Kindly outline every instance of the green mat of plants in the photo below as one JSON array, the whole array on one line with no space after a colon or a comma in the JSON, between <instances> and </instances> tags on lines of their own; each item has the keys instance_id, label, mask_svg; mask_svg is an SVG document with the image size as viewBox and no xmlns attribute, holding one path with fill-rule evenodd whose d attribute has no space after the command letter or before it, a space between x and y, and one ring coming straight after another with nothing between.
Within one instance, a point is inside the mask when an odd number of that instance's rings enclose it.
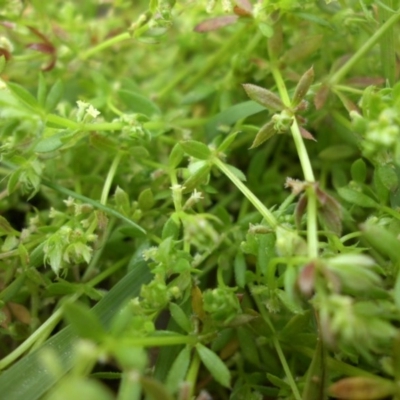
<instances>
[{"instance_id":1,"label":"green mat of plants","mask_svg":"<svg viewBox=\"0 0 400 400\"><path fill-rule=\"evenodd\" d=\"M0 398L10 400L226 400L379 400L400 400L400 47L400 0L163 0L43 1L2 0L0 8Z\"/></svg>"}]
</instances>

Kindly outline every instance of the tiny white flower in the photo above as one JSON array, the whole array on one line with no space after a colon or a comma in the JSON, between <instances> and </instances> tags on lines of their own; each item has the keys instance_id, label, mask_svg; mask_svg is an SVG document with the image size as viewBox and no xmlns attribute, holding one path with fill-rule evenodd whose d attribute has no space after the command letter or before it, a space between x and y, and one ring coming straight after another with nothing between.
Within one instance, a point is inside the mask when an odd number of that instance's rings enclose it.
<instances>
[{"instance_id":1,"label":"tiny white flower","mask_svg":"<svg viewBox=\"0 0 400 400\"><path fill-rule=\"evenodd\" d=\"M100 114L100 112L90 104L86 111L87 115L89 115L94 118L93 119L97 118Z\"/></svg>"}]
</instances>

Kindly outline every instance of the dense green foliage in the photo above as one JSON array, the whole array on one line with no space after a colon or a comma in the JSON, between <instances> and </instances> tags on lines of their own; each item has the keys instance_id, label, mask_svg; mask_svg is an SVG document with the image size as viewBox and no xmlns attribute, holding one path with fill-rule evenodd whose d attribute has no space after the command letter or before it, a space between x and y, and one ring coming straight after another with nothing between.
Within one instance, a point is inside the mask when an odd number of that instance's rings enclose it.
<instances>
[{"instance_id":1,"label":"dense green foliage","mask_svg":"<svg viewBox=\"0 0 400 400\"><path fill-rule=\"evenodd\" d=\"M0 8L0 213L0 397L10 400L30 399L180 399L289 399L299 400L400 398L400 99L399 66L395 50L399 43L400 2L396 0L201 0L28 1L4 0Z\"/></svg>"}]
</instances>

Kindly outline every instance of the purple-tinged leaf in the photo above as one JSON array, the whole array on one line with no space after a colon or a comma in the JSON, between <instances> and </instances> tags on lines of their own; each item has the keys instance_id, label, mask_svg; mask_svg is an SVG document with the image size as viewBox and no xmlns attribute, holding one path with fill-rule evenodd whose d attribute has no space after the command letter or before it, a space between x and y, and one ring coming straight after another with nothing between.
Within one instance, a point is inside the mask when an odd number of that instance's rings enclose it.
<instances>
[{"instance_id":1,"label":"purple-tinged leaf","mask_svg":"<svg viewBox=\"0 0 400 400\"><path fill-rule=\"evenodd\" d=\"M246 12L251 15L253 10L253 6L249 0L236 0L236 6L240 8L240 9L245 11Z\"/></svg>"},{"instance_id":2,"label":"purple-tinged leaf","mask_svg":"<svg viewBox=\"0 0 400 400\"><path fill-rule=\"evenodd\" d=\"M314 80L314 71L312 66L311 68L304 73L297 85L293 96L292 102L292 106L295 107L301 102L306 95L310 87Z\"/></svg>"},{"instance_id":3,"label":"purple-tinged leaf","mask_svg":"<svg viewBox=\"0 0 400 400\"><path fill-rule=\"evenodd\" d=\"M306 195L302 195L299 200L296 206L295 211L295 219L297 228L300 229L301 225L301 221L302 217L304 214L308 201L307 197Z\"/></svg>"},{"instance_id":4,"label":"purple-tinged leaf","mask_svg":"<svg viewBox=\"0 0 400 400\"><path fill-rule=\"evenodd\" d=\"M236 15L230 15L228 16L223 16L210 19L203 21L197 25L194 29L195 32L203 33L206 32L217 30L223 27L234 24L238 19L239 17Z\"/></svg>"},{"instance_id":5,"label":"purple-tinged leaf","mask_svg":"<svg viewBox=\"0 0 400 400\"><path fill-rule=\"evenodd\" d=\"M326 85L323 84L318 90L314 98L314 104L316 109L319 110L324 106L328 98L329 92L330 92L330 88Z\"/></svg>"},{"instance_id":6,"label":"purple-tinged leaf","mask_svg":"<svg viewBox=\"0 0 400 400\"><path fill-rule=\"evenodd\" d=\"M315 142L317 141L313 135L307 130L301 126L299 127L301 136L306 139L315 141Z\"/></svg>"},{"instance_id":7,"label":"purple-tinged leaf","mask_svg":"<svg viewBox=\"0 0 400 400\"><path fill-rule=\"evenodd\" d=\"M298 277L297 283L300 290L306 297L310 297L312 294L314 290L316 275L316 266L314 260L303 267Z\"/></svg>"},{"instance_id":8,"label":"purple-tinged leaf","mask_svg":"<svg viewBox=\"0 0 400 400\"><path fill-rule=\"evenodd\" d=\"M363 377L350 377L342 379L330 386L329 390L330 394L338 399L365 400L376 400L393 396L397 391L396 385L393 381L381 378Z\"/></svg>"},{"instance_id":9,"label":"purple-tinged leaf","mask_svg":"<svg viewBox=\"0 0 400 400\"><path fill-rule=\"evenodd\" d=\"M281 111L286 108L280 98L272 92L266 89L256 85L250 84L242 84L243 87L250 99L273 111Z\"/></svg>"}]
</instances>

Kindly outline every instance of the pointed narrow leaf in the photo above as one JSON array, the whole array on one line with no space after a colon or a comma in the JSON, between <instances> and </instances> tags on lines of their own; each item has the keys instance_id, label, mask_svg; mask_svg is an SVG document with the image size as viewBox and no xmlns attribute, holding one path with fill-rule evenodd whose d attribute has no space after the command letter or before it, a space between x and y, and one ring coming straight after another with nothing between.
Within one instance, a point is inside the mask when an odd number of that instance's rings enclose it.
<instances>
[{"instance_id":1,"label":"pointed narrow leaf","mask_svg":"<svg viewBox=\"0 0 400 400\"><path fill-rule=\"evenodd\" d=\"M229 370L223 361L219 358L217 354L210 350L210 349L199 343L196 345L196 349L201 360L213 377L218 382L223 386L229 388L230 386L230 380L231 378Z\"/></svg>"},{"instance_id":2,"label":"pointed narrow leaf","mask_svg":"<svg viewBox=\"0 0 400 400\"><path fill-rule=\"evenodd\" d=\"M239 132L239 130L228 135L218 147L218 152L223 152L229 148L236 138Z\"/></svg>"},{"instance_id":3,"label":"pointed narrow leaf","mask_svg":"<svg viewBox=\"0 0 400 400\"><path fill-rule=\"evenodd\" d=\"M193 329L192 323L183 310L175 303L170 303L170 309L171 315L172 317L175 321L185 332L190 333Z\"/></svg>"},{"instance_id":4,"label":"pointed narrow leaf","mask_svg":"<svg viewBox=\"0 0 400 400\"><path fill-rule=\"evenodd\" d=\"M261 127L256 136L250 148L251 149L255 148L259 146L277 133L274 127L274 122L272 121L267 122L263 127Z\"/></svg>"},{"instance_id":5,"label":"pointed narrow leaf","mask_svg":"<svg viewBox=\"0 0 400 400\"><path fill-rule=\"evenodd\" d=\"M7 235L19 235L19 232L14 229L6 219L2 216L0 216L0 236Z\"/></svg>"},{"instance_id":6,"label":"pointed narrow leaf","mask_svg":"<svg viewBox=\"0 0 400 400\"><path fill-rule=\"evenodd\" d=\"M314 80L314 71L312 66L311 68L304 73L297 85L293 96L292 102L292 106L295 107L301 102L306 95L310 87Z\"/></svg>"},{"instance_id":7,"label":"pointed narrow leaf","mask_svg":"<svg viewBox=\"0 0 400 400\"><path fill-rule=\"evenodd\" d=\"M306 139L315 141L315 142L317 141L313 135L307 130L301 126L299 127L301 136Z\"/></svg>"},{"instance_id":8,"label":"pointed narrow leaf","mask_svg":"<svg viewBox=\"0 0 400 400\"><path fill-rule=\"evenodd\" d=\"M351 204L354 204L361 207L368 208L374 208L378 205L377 204L374 200L365 194L357 191L353 189L347 187L343 187L338 189L338 194L346 201Z\"/></svg>"},{"instance_id":9,"label":"pointed narrow leaf","mask_svg":"<svg viewBox=\"0 0 400 400\"><path fill-rule=\"evenodd\" d=\"M237 168L229 164L225 164L225 165L238 179L242 181L246 181L246 177L242 171L241 171Z\"/></svg>"},{"instance_id":10,"label":"pointed narrow leaf","mask_svg":"<svg viewBox=\"0 0 400 400\"><path fill-rule=\"evenodd\" d=\"M181 351L176 358L169 371L166 380L166 385L168 389L172 392L176 391L181 383L184 379L188 370L190 361L190 352L191 354L190 348L186 345Z\"/></svg>"},{"instance_id":11,"label":"pointed narrow leaf","mask_svg":"<svg viewBox=\"0 0 400 400\"><path fill-rule=\"evenodd\" d=\"M39 104L35 98L31 93L21 86L17 84L9 82L7 85L16 98L17 98L26 105L36 110L40 108Z\"/></svg>"},{"instance_id":12,"label":"pointed narrow leaf","mask_svg":"<svg viewBox=\"0 0 400 400\"><path fill-rule=\"evenodd\" d=\"M45 107L46 111L51 112L52 112L60 101L62 97L64 92L64 88L63 84L61 80L57 80L54 85L50 89L45 102Z\"/></svg>"},{"instance_id":13,"label":"pointed narrow leaf","mask_svg":"<svg viewBox=\"0 0 400 400\"><path fill-rule=\"evenodd\" d=\"M212 153L208 146L206 144L196 141L192 140L188 140L180 143L183 149L188 155L193 157L197 159L204 160L209 159Z\"/></svg>"},{"instance_id":14,"label":"pointed narrow leaf","mask_svg":"<svg viewBox=\"0 0 400 400\"><path fill-rule=\"evenodd\" d=\"M180 144L181 143L176 143L171 152L169 156L169 163L168 163L170 168L175 168L179 165L182 160L184 156L184 152Z\"/></svg>"},{"instance_id":15,"label":"pointed narrow leaf","mask_svg":"<svg viewBox=\"0 0 400 400\"><path fill-rule=\"evenodd\" d=\"M243 87L250 99L260 104L270 110L275 111L281 111L285 109L284 105L280 98L272 92L266 89L256 85L250 84L242 84Z\"/></svg>"}]
</instances>

